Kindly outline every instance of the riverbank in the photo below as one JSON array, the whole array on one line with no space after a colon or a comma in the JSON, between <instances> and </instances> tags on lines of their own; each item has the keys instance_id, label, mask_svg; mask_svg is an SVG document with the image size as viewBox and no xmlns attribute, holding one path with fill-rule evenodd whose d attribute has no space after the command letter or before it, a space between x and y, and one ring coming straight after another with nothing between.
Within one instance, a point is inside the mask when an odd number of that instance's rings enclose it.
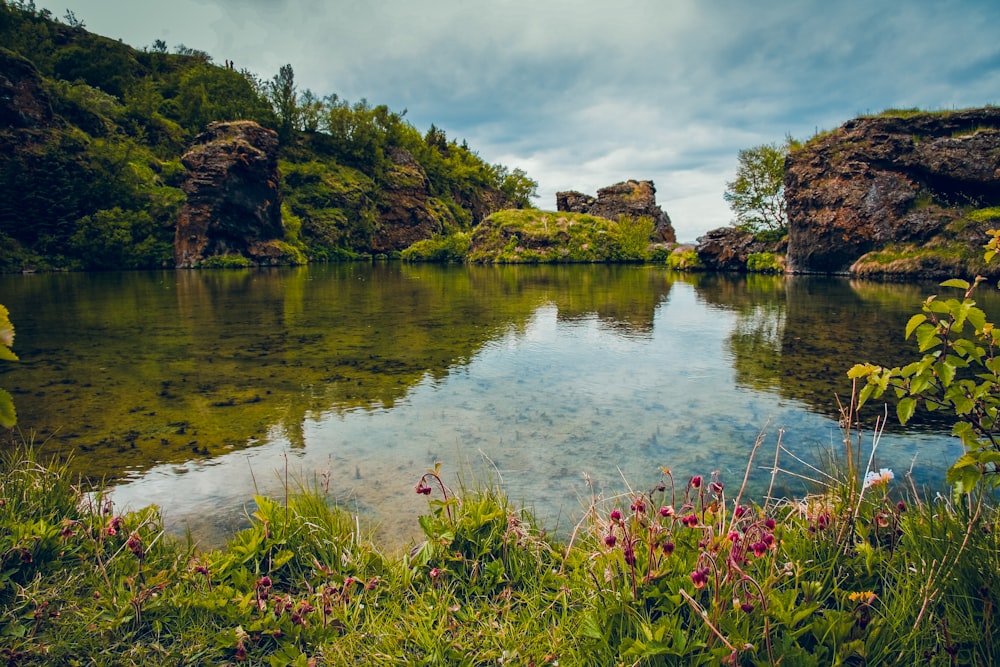
<instances>
[{"instance_id":1,"label":"riverbank","mask_svg":"<svg viewBox=\"0 0 1000 667\"><path fill-rule=\"evenodd\" d=\"M557 541L497 488L451 490L436 468L414 481L414 495L429 502L419 521L425 540L393 555L359 532L355 516L329 505L322 488L280 499L257 498L252 526L233 537L223 549L205 553L165 535L155 507L120 515L112 497L82 494L61 467L40 465L29 451L7 452L0 474L0 630L5 639L0 655L10 664L479 664L686 664L865 663L990 664L1000 659L996 610L1000 599L1000 547L996 507L965 495L960 502L916 497L901 474L885 470L825 479L815 496L756 505L743 500L739 480L704 475L675 480L667 469L652 490L628 492L616 498L594 497L568 540Z\"/></svg>"}]
</instances>

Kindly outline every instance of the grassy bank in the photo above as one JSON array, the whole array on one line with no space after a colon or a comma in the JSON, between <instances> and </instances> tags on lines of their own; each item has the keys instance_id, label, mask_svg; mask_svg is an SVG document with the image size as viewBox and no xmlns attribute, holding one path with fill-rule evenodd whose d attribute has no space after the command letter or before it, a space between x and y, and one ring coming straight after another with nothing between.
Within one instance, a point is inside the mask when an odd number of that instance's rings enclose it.
<instances>
[{"instance_id":1,"label":"grassy bank","mask_svg":"<svg viewBox=\"0 0 1000 667\"><path fill-rule=\"evenodd\" d=\"M527 511L513 506L499 489L454 492L431 470L414 489L429 505L420 522L426 540L401 554L387 554L358 530L355 517L329 505L321 490L291 495L285 503L257 497L252 527L235 535L224 549L204 554L165 535L155 508L120 515L110 497L80 494L60 468L40 465L27 450L6 454L0 479L0 658L8 664L260 664L264 665L439 664L597 665L668 664L996 664L999 659L1000 560L996 508L966 495L959 501L919 499L888 472L828 479L817 496L759 506L741 497L739 482L705 475L677 479L667 470L656 488L611 499L594 498L568 541L550 539Z\"/></svg>"}]
</instances>

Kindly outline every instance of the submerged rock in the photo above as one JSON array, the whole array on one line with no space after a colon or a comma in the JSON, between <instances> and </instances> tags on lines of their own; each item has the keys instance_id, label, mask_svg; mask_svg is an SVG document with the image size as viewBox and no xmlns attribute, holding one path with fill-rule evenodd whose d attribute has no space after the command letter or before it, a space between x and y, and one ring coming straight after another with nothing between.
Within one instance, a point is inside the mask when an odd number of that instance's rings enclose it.
<instances>
[{"instance_id":1,"label":"submerged rock","mask_svg":"<svg viewBox=\"0 0 1000 667\"><path fill-rule=\"evenodd\" d=\"M974 268L987 237L984 231L1000 222L990 209L1000 205L1000 108L989 107L959 111L930 113L888 112L880 116L855 119L793 151L786 161L785 192L789 225L788 268L793 272L935 275ZM865 254L890 250L890 256L870 257L858 263Z\"/></svg>"},{"instance_id":2,"label":"submerged rock","mask_svg":"<svg viewBox=\"0 0 1000 667\"><path fill-rule=\"evenodd\" d=\"M623 215L635 218L647 215L654 220L657 241L672 243L676 242L676 236L669 217L656 202L654 185L652 181L642 181L630 180L599 189L596 198L574 191L565 191L556 193L557 211L586 214L614 220Z\"/></svg>"},{"instance_id":3,"label":"submerged rock","mask_svg":"<svg viewBox=\"0 0 1000 667\"><path fill-rule=\"evenodd\" d=\"M181 159L189 174L181 187L188 198L178 217L175 240L175 260L178 268L194 267L205 258L220 255L240 255L259 263L278 263L284 253L277 244L285 237L281 214L280 175L278 169L278 138L276 133L252 121L212 122Z\"/></svg>"}]
</instances>

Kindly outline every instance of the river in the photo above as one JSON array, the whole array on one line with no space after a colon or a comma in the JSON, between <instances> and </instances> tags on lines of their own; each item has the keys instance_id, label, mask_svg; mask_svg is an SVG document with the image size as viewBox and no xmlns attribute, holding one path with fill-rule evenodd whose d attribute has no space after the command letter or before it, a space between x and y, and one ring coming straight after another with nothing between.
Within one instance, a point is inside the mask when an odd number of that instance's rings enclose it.
<instances>
[{"instance_id":1,"label":"river","mask_svg":"<svg viewBox=\"0 0 1000 667\"><path fill-rule=\"evenodd\" d=\"M568 533L595 494L605 497L654 484L665 466L682 482L688 475L717 473L730 489L738 488L758 433L764 441L752 466L751 491L760 497L769 485L779 436L783 445L775 493L800 494L831 470L830 459L844 454L837 399L846 403L851 387L845 371L859 360L895 365L916 357L915 346L903 340L903 328L934 284L881 284L837 278L679 274L648 266L526 266L488 267L410 265L394 262L257 270L0 275L0 302L10 309L20 362L0 366L0 384L14 395L21 432L45 456L68 460L72 474L110 483L113 497L122 508L158 504L171 531L189 530L202 545L215 545L245 523L255 492L280 497L287 488L320 487L392 544L416 537L415 517L427 503L412 491L420 475L438 462L452 486L500 485L514 501L532 507L548 529ZM931 487L941 485L945 468L960 450L947 424L918 419L906 430L891 422L878 444L876 463ZM870 428L883 407L872 407L861 445L866 460L872 443ZM983 297L988 314L1000 312L1000 302L991 293Z\"/></svg>"}]
</instances>

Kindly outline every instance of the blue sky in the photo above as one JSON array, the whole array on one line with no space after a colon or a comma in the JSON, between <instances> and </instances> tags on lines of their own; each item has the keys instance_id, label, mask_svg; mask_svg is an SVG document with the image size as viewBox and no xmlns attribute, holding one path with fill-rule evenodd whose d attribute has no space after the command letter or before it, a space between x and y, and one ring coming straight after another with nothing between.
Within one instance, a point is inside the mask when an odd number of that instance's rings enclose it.
<instances>
[{"instance_id":1,"label":"blue sky","mask_svg":"<svg viewBox=\"0 0 1000 667\"><path fill-rule=\"evenodd\" d=\"M465 139L485 160L525 169L539 184L537 207L554 210L556 191L573 189L593 194L600 188L629 178L654 180L659 202L672 219L680 240L689 241L732 220L722 193L736 171L738 149L793 137L803 139L860 115L892 107L936 110L1000 104L1000 2L963 0L865 0L758 2L743 0L491 0L64 0L59 7L37 0L60 17L68 8L91 30L142 48L157 39L206 51L220 64L228 59L269 79L286 62L293 66L299 88L408 111L406 119L423 132L433 122L454 139Z\"/></svg>"}]
</instances>

